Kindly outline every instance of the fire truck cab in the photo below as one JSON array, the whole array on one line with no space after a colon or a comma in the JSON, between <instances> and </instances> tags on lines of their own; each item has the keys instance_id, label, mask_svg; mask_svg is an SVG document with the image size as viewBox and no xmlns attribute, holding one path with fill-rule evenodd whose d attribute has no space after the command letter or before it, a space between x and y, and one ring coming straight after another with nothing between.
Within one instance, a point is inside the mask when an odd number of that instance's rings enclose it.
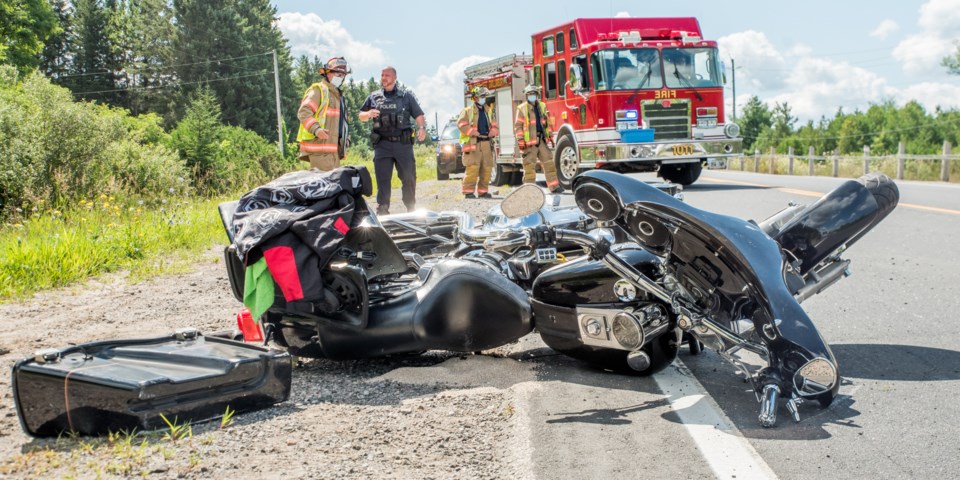
<instances>
[{"instance_id":1,"label":"fire truck cab","mask_svg":"<svg viewBox=\"0 0 960 480\"><path fill-rule=\"evenodd\" d=\"M542 98L554 123L555 161L560 182L567 188L576 174L590 168L605 168L625 172L657 171L663 179L686 186L696 181L706 160L740 156L742 148L737 124L725 121L723 95L724 73L715 42L703 40L697 18L628 18L578 19L532 35L533 55L510 55L467 68L466 90L481 84L493 91L500 130L499 146L493 184L518 184L522 175L521 153L514 148L513 121L517 105L523 100L522 87L531 83L541 87Z\"/></svg>"}]
</instances>

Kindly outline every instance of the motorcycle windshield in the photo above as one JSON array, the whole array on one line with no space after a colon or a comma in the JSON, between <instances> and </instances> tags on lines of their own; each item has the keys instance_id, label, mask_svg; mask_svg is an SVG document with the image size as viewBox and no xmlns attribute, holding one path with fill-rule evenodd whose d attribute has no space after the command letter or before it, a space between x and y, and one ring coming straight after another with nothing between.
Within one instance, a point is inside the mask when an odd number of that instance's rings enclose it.
<instances>
[{"instance_id":1,"label":"motorcycle windshield","mask_svg":"<svg viewBox=\"0 0 960 480\"><path fill-rule=\"evenodd\" d=\"M807 361L817 356L835 361L832 353L812 322L785 285L783 273L784 264L779 245L753 223L736 218L700 210L636 179L607 171L593 170L575 178L574 187L577 203L589 208L588 200L581 201L579 189L593 183L611 192L619 204L616 221L641 245L668 258L687 282L688 290L699 290L706 310L720 319L732 321L739 315L752 318L757 332L779 357L786 357L797 348L782 348L785 342L796 346ZM722 311L723 306L745 305L748 299L752 310ZM724 301L704 301L722 296Z\"/></svg>"}]
</instances>

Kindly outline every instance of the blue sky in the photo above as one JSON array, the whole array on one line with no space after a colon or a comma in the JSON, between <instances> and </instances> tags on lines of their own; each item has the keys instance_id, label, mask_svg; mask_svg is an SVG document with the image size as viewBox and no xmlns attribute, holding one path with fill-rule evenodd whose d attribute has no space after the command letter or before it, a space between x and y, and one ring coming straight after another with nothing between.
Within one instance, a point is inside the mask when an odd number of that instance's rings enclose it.
<instances>
[{"instance_id":1,"label":"blue sky","mask_svg":"<svg viewBox=\"0 0 960 480\"><path fill-rule=\"evenodd\" d=\"M580 0L452 2L363 0L328 2L297 0L276 0L280 24L294 55L344 56L352 63L355 79L379 78L380 69L387 64L397 67L399 80L415 90L431 124L436 111L442 122L462 106L462 74L465 67L489 58L530 51L530 34L579 17L647 16L697 16L705 38L718 41L728 70L727 103L732 102L730 58L735 59L738 111L752 94L769 103L787 101L801 122L832 116L840 106L846 111L867 108L870 103L892 98L898 105L915 98L927 108L960 108L960 76L947 75L939 60L954 51L960 38L960 0L895 1L811 0L799 2L744 1L712 2L673 0L666 2L599 0L592 2Z\"/></svg>"}]
</instances>

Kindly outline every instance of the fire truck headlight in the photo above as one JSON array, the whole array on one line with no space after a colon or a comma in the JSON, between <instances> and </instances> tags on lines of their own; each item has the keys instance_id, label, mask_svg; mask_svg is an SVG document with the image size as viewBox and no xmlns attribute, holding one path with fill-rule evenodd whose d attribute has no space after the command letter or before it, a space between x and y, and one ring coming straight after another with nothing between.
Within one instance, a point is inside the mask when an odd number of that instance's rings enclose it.
<instances>
[{"instance_id":1,"label":"fire truck headlight","mask_svg":"<svg viewBox=\"0 0 960 480\"><path fill-rule=\"evenodd\" d=\"M739 137L740 133L740 127L736 123L730 122L724 126L724 134L729 138L735 138Z\"/></svg>"},{"instance_id":2,"label":"fire truck headlight","mask_svg":"<svg viewBox=\"0 0 960 480\"><path fill-rule=\"evenodd\" d=\"M452 153L453 150L453 146L451 145L444 145L442 148L445 153Z\"/></svg>"}]
</instances>

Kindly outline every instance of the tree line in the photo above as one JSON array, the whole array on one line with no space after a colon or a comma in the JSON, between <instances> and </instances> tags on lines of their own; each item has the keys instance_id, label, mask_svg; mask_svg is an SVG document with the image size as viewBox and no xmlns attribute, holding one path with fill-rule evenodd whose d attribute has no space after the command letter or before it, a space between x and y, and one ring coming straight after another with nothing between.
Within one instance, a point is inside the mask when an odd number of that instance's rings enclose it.
<instances>
[{"instance_id":1,"label":"tree line","mask_svg":"<svg viewBox=\"0 0 960 480\"><path fill-rule=\"evenodd\" d=\"M318 70L335 52L319 52L311 58L304 56L294 59L276 21L277 9L267 0L0 0L0 33L9 34L10 42L0 42L0 62L15 65L23 74L38 68L49 80L74 92L74 98L126 109L134 115L156 113L170 129L185 115L187 107L201 88L213 95L220 107L220 118L225 124L252 130L271 142L277 139L274 56L280 85L284 140L293 142L298 126L296 111L304 91L319 78ZM377 81L351 79L342 87L351 112L348 119L353 146L366 153L370 126L358 120L357 110L370 92L380 87Z\"/></svg>"},{"instance_id":2,"label":"tree line","mask_svg":"<svg viewBox=\"0 0 960 480\"><path fill-rule=\"evenodd\" d=\"M903 143L908 154L931 154L940 153L945 140L955 146L960 138L960 110L943 110L938 107L932 112L928 112L916 100L899 107L891 100L871 104L865 111L856 110L848 114L840 107L832 117L822 117L816 122L811 120L799 126L789 104L776 102L772 108L753 95L749 100L736 120L741 127L745 154L750 154L756 150L766 153L772 148L779 153L787 153L790 147L801 154L805 154L811 146L818 155L835 152L842 155L860 153L866 145L874 155L897 154L899 144Z\"/></svg>"},{"instance_id":3,"label":"tree line","mask_svg":"<svg viewBox=\"0 0 960 480\"><path fill-rule=\"evenodd\" d=\"M38 69L56 84L70 89L76 98L126 109L133 114L152 113L159 115L168 129L182 118L199 89L207 90L219 104L222 123L248 129L271 141L277 137L273 51L279 76L285 141L292 141L298 126L295 113L304 90L318 78L317 70L333 52L319 52L311 58L304 56L295 59L275 21L278 10L267 0L0 0L0 62L14 65L23 73ZM936 153L945 140L957 145L958 112L938 109L929 113L915 101L898 108L891 100L873 104L865 111L844 112L841 107L835 115L799 125L787 102L770 106L753 96L737 119L742 128L745 151L756 149L785 151L792 146L799 152L813 146L817 152L859 153L866 144L877 153L895 153L898 142L905 142L910 153ZM356 112L368 94L380 86L373 80L349 80L343 88L349 107L349 122L352 144L362 156L369 153L368 137L370 125L359 121ZM956 52L941 61L949 73L960 74L960 44Z\"/></svg>"}]
</instances>

